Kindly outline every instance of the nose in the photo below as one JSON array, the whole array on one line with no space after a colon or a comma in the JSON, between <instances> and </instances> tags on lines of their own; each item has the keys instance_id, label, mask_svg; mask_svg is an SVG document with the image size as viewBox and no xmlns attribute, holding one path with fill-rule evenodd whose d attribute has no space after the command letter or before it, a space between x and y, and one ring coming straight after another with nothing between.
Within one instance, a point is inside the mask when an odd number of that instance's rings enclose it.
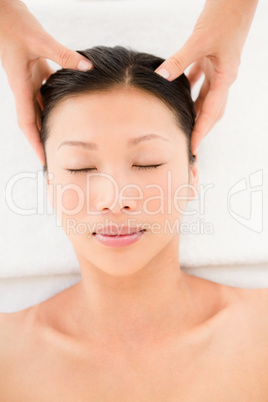
<instances>
[{"instance_id":1,"label":"nose","mask_svg":"<svg viewBox=\"0 0 268 402\"><path fill-rule=\"evenodd\" d=\"M117 214L118 213L122 210L133 212L136 210L136 202L128 197L128 200L124 200L123 196L121 200L112 199L103 195L96 204L96 207L97 211L102 212L109 210Z\"/></svg>"},{"instance_id":2,"label":"nose","mask_svg":"<svg viewBox=\"0 0 268 402\"><path fill-rule=\"evenodd\" d=\"M123 168L117 165L115 169L97 180L91 188L91 201L90 203L95 211L100 213L102 212L106 214L108 210L114 212L115 214L122 213L136 216L138 207L143 195L143 191L138 184L131 181L129 175L125 172ZM139 215L141 212L138 212Z\"/></svg>"},{"instance_id":3,"label":"nose","mask_svg":"<svg viewBox=\"0 0 268 402\"><path fill-rule=\"evenodd\" d=\"M131 191L118 192L117 194L105 190L99 193L95 203L95 207L98 212L104 212L109 210L117 214L122 210L124 212L128 214L134 214L137 210L137 194L134 194L133 190Z\"/></svg>"}]
</instances>

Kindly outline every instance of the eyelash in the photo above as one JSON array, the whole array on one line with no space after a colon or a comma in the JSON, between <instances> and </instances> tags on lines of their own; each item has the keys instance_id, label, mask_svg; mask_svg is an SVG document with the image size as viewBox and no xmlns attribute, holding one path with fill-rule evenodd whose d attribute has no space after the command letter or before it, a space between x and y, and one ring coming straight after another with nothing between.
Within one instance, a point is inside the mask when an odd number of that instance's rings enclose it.
<instances>
[{"instance_id":1,"label":"eyelash","mask_svg":"<svg viewBox=\"0 0 268 402\"><path fill-rule=\"evenodd\" d=\"M89 172L95 169L96 168L87 168L83 169L76 170L72 169L65 169L72 174L76 174L80 172ZM157 164L159 165L154 165L142 166L136 165L136 168L137 166L139 170L146 169L151 169L156 168L162 165L163 164Z\"/></svg>"}]
</instances>

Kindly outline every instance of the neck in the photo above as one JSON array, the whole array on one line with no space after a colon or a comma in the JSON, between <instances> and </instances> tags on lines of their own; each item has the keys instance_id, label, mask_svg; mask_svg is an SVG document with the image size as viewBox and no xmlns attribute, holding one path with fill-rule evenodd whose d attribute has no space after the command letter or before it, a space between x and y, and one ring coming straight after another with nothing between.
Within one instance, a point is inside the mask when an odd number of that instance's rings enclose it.
<instances>
[{"instance_id":1,"label":"neck","mask_svg":"<svg viewBox=\"0 0 268 402\"><path fill-rule=\"evenodd\" d=\"M189 283L191 277L181 270L178 259L178 244L171 244L146 265L134 274L126 276L116 276L109 275L77 255L80 264L82 279L76 287L76 317L78 315L85 331L96 339L105 341L122 343L149 340L164 338L173 333L183 332L193 325L197 318L196 314L198 301L195 296L195 291Z\"/></svg>"}]
</instances>

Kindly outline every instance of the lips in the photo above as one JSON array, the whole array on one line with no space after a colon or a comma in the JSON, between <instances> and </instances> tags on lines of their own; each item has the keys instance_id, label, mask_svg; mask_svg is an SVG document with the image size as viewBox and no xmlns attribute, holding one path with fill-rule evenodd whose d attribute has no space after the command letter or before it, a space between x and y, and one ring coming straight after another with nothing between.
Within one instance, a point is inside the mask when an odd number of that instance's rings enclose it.
<instances>
[{"instance_id":1,"label":"lips","mask_svg":"<svg viewBox=\"0 0 268 402\"><path fill-rule=\"evenodd\" d=\"M112 236L129 235L136 233L145 231L145 229L141 229L140 227L137 227L123 226L119 228L117 226L109 225L107 226L103 227L105 228L95 230L92 234L94 235L96 234L100 234L108 236Z\"/></svg>"},{"instance_id":2,"label":"lips","mask_svg":"<svg viewBox=\"0 0 268 402\"><path fill-rule=\"evenodd\" d=\"M145 231L145 229L142 230L138 231L132 233L126 234L108 235L110 234L97 233L93 232L93 236L98 235L109 237L123 237L121 238L126 237L133 235L139 234Z\"/></svg>"},{"instance_id":3,"label":"lips","mask_svg":"<svg viewBox=\"0 0 268 402\"><path fill-rule=\"evenodd\" d=\"M143 236L143 232L145 232L145 229L139 231L132 234L118 235L111 235L97 234L93 235L95 240L101 244L103 246L111 247L114 248L131 246L132 245L139 241Z\"/></svg>"}]
</instances>

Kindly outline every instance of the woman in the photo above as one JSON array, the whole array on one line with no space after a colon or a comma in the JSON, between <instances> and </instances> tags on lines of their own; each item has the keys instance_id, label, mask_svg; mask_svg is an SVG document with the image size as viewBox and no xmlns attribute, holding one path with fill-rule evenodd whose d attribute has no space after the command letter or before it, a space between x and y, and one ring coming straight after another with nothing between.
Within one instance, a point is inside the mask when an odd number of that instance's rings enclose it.
<instances>
[{"instance_id":1,"label":"woman","mask_svg":"<svg viewBox=\"0 0 268 402\"><path fill-rule=\"evenodd\" d=\"M164 59L118 46L112 47L100 46L78 52L93 62L95 68L86 72L64 69L53 74L41 88L43 103L41 134L45 152L47 183L49 199L66 234L74 247L81 268L81 281L44 302L19 312L1 315L1 352L0 399L4 401L234 401L266 401L268 397L268 348L267 289L242 289L216 283L187 274L181 270L178 257L180 231L174 229L181 223L187 202L197 196L198 178L197 162L191 152L190 141L195 119L195 111L188 80L184 73L170 83L153 71Z\"/></svg>"}]
</instances>

